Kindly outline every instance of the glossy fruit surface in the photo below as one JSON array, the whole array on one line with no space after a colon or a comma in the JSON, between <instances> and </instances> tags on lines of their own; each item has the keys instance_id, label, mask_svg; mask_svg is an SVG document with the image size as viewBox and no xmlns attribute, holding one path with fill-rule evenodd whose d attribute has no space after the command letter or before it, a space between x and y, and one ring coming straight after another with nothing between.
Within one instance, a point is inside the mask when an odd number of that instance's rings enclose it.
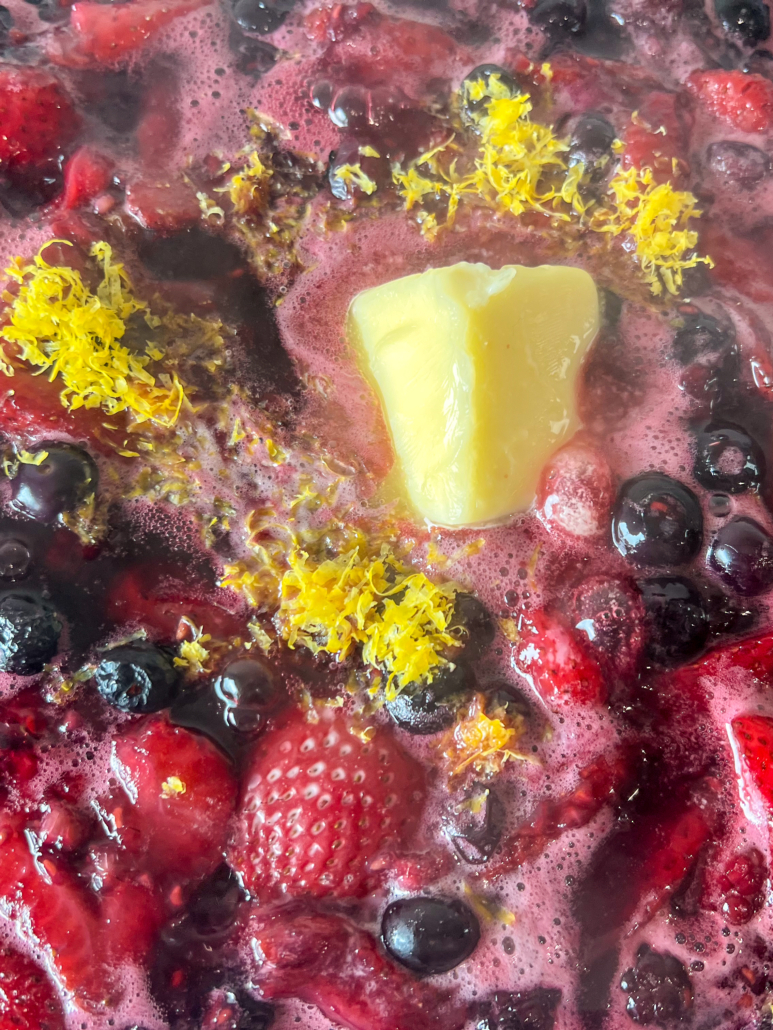
<instances>
[{"instance_id":1,"label":"glossy fruit surface","mask_svg":"<svg viewBox=\"0 0 773 1030\"><path fill-rule=\"evenodd\" d=\"M637 952L635 966L625 972L620 982L620 987L628 996L626 1010L634 1022L645 1025L653 1024L664 1025L684 1019L692 1005L692 988L688 974L682 963L671 954L656 952L644 943Z\"/></svg>"},{"instance_id":2,"label":"glossy fruit surface","mask_svg":"<svg viewBox=\"0 0 773 1030\"><path fill-rule=\"evenodd\" d=\"M94 461L83 449L69 445L43 443L36 449L36 453L45 452L45 457L39 463L21 462L12 482L12 506L32 518L48 523L64 513L72 513L91 496L95 493L98 485L98 472Z\"/></svg>"},{"instance_id":3,"label":"glossy fruit surface","mask_svg":"<svg viewBox=\"0 0 773 1030\"><path fill-rule=\"evenodd\" d=\"M457 966L470 956L477 946L480 936L478 921L471 909L458 900L450 901L428 897L402 899L391 903L382 915L381 938L388 953L397 961L419 975L432 975L449 971Z\"/></svg>"},{"instance_id":4,"label":"glossy fruit surface","mask_svg":"<svg viewBox=\"0 0 773 1030\"><path fill-rule=\"evenodd\" d=\"M699 483L707 489L733 494L738 494L750 489L758 489L764 479L766 467L765 458L761 447L747 432L738 426L726 423L710 423L697 435L694 474Z\"/></svg>"},{"instance_id":5,"label":"glossy fruit surface","mask_svg":"<svg viewBox=\"0 0 773 1030\"><path fill-rule=\"evenodd\" d=\"M706 642L709 630L709 618L703 598L693 583L684 576L663 576L638 581L646 613L647 643L646 649L649 659L657 663L666 664L675 661L685 661L697 654Z\"/></svg>"},{"instance_id":6,"label":"glossy fruit surface","mask_svg":"<svg viewBox=\"0 0 773 1030\"><path fill-rule=\"evenodd\" d=\"M744 596L753 596L767 590L773 583L773 538L757 521L746 517L738 517L726 523L715 536L709 551L709 565L729 587Z\"/></svg>"},{"instance_id":7,"label":"glossy fruit surface","mask_svg":"<svg viewBox=\"0 0 773 1030\"><path fill-rule=\"evenodd\" d=\"M12 593L0 597L0 671L23 675L30 675L40 672L45 664L53 658L56 653L62 626L60 619L51 606L41 598L30 594Z\"/></svg>"},{"instance_id":8,"label":"glossy fruit surface","mask_svg":"<svg viewBox=\"0 0 773 1030\"><path fill-rule=\"evenodd\" d=\"M663 474L649 474L628 481L620 488L614 510L612 525L612 539L620 554L633 564L659 566L680 565L690 561L697 553L702 543L703 519L699 503L694 493L681 483Z\"/></svg>"},{"instance_id":9,"label":"glossy fruit surface","mask_svg":"<svg viewBox=\"0 0 773 1030\"><path fill-rule=\"evenodd\" d=\"M102 696L110 705L123 711L145 714L155 712L169 706L173 700L179 677L168 654L152 647L135 645L118 647L105 652L95 671L94 677L97 688Z\"/></svg>"}]
</instances>

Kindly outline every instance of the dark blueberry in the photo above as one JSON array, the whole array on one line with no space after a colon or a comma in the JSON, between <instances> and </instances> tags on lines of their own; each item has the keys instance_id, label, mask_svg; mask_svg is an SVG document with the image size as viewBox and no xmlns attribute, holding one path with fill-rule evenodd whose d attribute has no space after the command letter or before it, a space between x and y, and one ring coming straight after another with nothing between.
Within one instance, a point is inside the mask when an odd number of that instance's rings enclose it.
<instances>
[{"instance_id":1,"label":"dark blueberry","mask_svg":"<svg viewBox=\"0 0 773 1030\"><path fill-rule=\"evenodd\" d=\"M37 209L53 201L61 192L63 185L62 159L52 159L37 165L11 166L0 172L0 206L10 215L15 218L24 218Z\"/></svg>"},{"instance_id":2,"label":"dark blueberry","mask_svg":"<svg viewBox=\"0 0 773 1030\"><path fill-rule=\"evenodd\" d=\"M79 92L85 107L109 130L120 135L127 135L134 131L141 117L144 97L142 83L137 75L126 70L109 70L102 68L99 72L89 71L82 73L78 80Z\"/></svg>"},{"instance_id":3,"label":"dark blueberry","mask_svg":"<svg viewBox=\"0 0 773 1030\"><path fill-rule=\"evenodd\" d=\"M37 673L53 658L57 651L62 625L54 609L40 598L25 594L6 594L0 601L0 671L21 675L29 675Z\"/></svg>"},{"instance_id":4,"label":"dark blueberry","mask_svg":"<svg viewBox=\"0 0 773 1030\"><path fill-rule=\"evenodd\" d=\"M28 571L31 563L30 551L24 542L14 539L7 539L0 542L0 578L8 580L16 580L24 578Z\"/></svg>"},{"instance_id":5,"label":"dark blueberry","mask_svg":"<svg viewBox=\"0 0 773 1030\"><path fill-rule=\"evenodd\" d=\"M277 61L280 53L279 49L266 41L252 38L243 34L237 25L232 24L229 34L229 45L236 58L235 65L236 69L243 74L258 78L273 68Z\"/></svg>"},{"instance_id":6,"label":"dark blueberry","mask_svg":"<svg viewBox=\"0 0 773 1030\"><path fill-rule=\"evenodd\" d=\"M692 987L686 969L678 959L669 953L658 953L643 943L637 951L635 966L624 973L619 986L628 996L626 1011L633 1021L645 1025L655 1024L661 1026L682 1021L691 1008L693 999Z\"/></svg>"},{"instance_id":7,"label":"dark blueberry","mask_svg":"<svg viewBox=\"0 0 773 1030\"><path fill-rule=\"evenodd\" d=\"M604 325L610 328L617 326L620 320L623 306L623 301L620 296L607 288L600 289L600 300Z\"/></svg>"},{"instance_id":8,"label":"dark blueberry","mask_svg":"<svg viewBox=\"0 0 773 1030\"><path fill-rule=\"evenodd\" d=\"M613 514L612 530L613 542L623 557L637 565L667 566L684 564L696 556L701 546L703 530L702 512L696 496L686 486L663 474L654 473L627 480L620 489Z\"/></svg>"},{"instance_id":9,"label":"dark blueberry","mask_svg":"<svg viewBox=\"0 0 773 1030\"><path fill-rule=\"evenodd\" d=\"M399 899L388 906L382 918L381 939L388 953L398 962L419 975L432 975L446 972L456 967L473 953L479 941L480 933L478 920L470 908L460 901L428 897Z\"/></svg>"},{"instance_id":10,"label":"dark blueberry","mask_svg":"<svg viewBox=\"0 0 773 1030\"><path fill-rule=\"evenodd\" d=\"M576 124L572 135L567 163L571 166L581 162L585 165L586 169L592 169L600 163L608 156L617 135L613 126L605 117L595 112L590 112L580 118Z\"/></svg>"},{"instance_id":11,"label":"dark blueberry","mask_svg":"<svg viewBox=\"0 0 773 1030\"><path fill-rule=\"evenodd\" d=\"M496 631L492 617L481 601L471 593L459 592L455 598L453 614L449 624L449 632L460 640L463 646L462 651L454 650L453 655L463 653L466 658L473 659L479 657L493 641Z\"/></svg>"},{"instance_id":12,"label":"dark blueberry","mask_svg":"<svg viewBox=\"0 0 773 1030\"><path fill-rule=\"evenodd\" d=\"M531 10L531 21L551 36L562 37L582 34L585 28L587 19L587 9L586 0L538 0Z\"/></svg>"},{"instance_id":13,"label":"dark blueberry","mask_svg":"<svg viewBox=\"0 0 773 1030\"><path fill-rule=\"evenodd\" d=\"M430 683L421 685L407 684L393 700L385 702L387 711L400 728L414 735L428 735L440 732L452 724L458 704L473 688L475 680L471 668L464 662L460 661L440 669Z\"/></svg>"},{"instance_id":14,"label":"dark blueberry","mask_svg":"<svg viewBox=\"0 0 773 1030\"><path fill-rule=\"evenodd\" d=\"M695 361L709 357L717 357L725 353L733 342L732 332L712 316L701 312L697 312L683 316L683 324L676 332L672 346L674 356L682 365L688 365Z\"/></svg>"},{"instance_id":15,"label":"dark blueberry","mask_svg":"<svg viewBox=\"0 0 773 1030\"><path fill-rule=\"evenodd\" d=\"M241 733L250 734L255 732L265 724L266 716L281 700L281 691L270 669L257 659L243 658L231 662L213 683L215 694L224 704L224 720L229 727Z\"/></svg>"},{"instance_id":16,"label":"dark blueberry","mask_svg":"<svg viewBox=\"0 0 773 1030\"><path fill-rule=\"evenodd\" d=\"M240 1007L239 1021L236 1025L235 1030L268 1030L273 1025L275 1013L273 1007L266 1002L255 999L246 991L239 990L233 995Z\"/></svg>"},{"instance_id":17,"label":"dark blueberry","mask_svg":"<svg viewBox=\"0 0 773 1030\"><path fill-rule=\"evenodd\" d=\"M105 652L95 671L94 678L100 694L110 705L123 711L138 713L156 712L171 705L179 680L179 675L168 655L155 647L138 644L117 647Z\"/></svg>"},{"instance_id":18,"label":"dark blueberry","mask_svg":"<svg viewBox=\"0 0 773 1030\"><path fill-rule=\"evenodd\" d=\"M38 16L43 22L54 23L65 21L70 17L71 0L26 0L26 2L36 7Z\"/></svg>"},{"instance_id":19,"label":"dark blueberry","mask_svg":"<svg viewBox=\"0 0 773 1030\"><path fill-rule=\"evenodd\" d=\"M456 850L463 860L471 864L482 864L489 860L500 841L505 823L506 813L505 807L501 799L490 786L478 782L463 800L453 805L445 820L446 832Z\"/></svg>"},{"instance_id":20,"label":"dark blueberry","mask_svg":"<svg viewBox=\"0 0 773 1030\"><path fill-rule=\"evenodd\" d=\"M676 576L664 576L641 580L638 584L645 607L647 626L647 658L658 664L669 664L677 660L684 661L698 653L705 644L709 630L709 618L702 596L693 583L687 578Z\"/></svg>"},{"instance_id":21,"label":"dark blueberry","mask_svg":"<svg viewBox=\"0 0 773 1030\"><path fill-rule=\"evenodd\" d=\"M751 489L759 489L765 474L765 458L759 444L742 428L731 423L710 423L697 435L694 475L697 481L709 490L735 494Z\"/></svg>"},{"instance_id":22,"label":"dark blueberry","mask_svg":"<svg viewBox=\"0 0 773 1030\"><path fill-rule=\"evenodd\" d=\"M319 110L326 112L330 107L334 94L334 87L328 80L320 80L313 83L309 95L313 106Z\"/></svg>"},{"instance_id":23,"label":"dark blueberry","mask_svg":"<svg viewBox=\"0 0 773 1030\"><path fill-rule=\"evenodd\" d=\"M224 937L232 926L236 918L239 906L244 896L237 877L227 864L223 863L196 891L188 904L185 915L186 929L199 937L208 941Z\"/></svg>"},{"instance_id":24,"label":"dark blueberry","mask_svg":"<svg viewBox=\"0 0 773 1030\"><path fill-rule=\"evenodd\" d=\"M734 36L743 43L752 46L769 38L771 29L769 8L765 0L714 0L714 6L716 14L726 32Z\"/></svg>"},{"instance_id":25,"label":"dark blueberry","mask_svg":"<svg viewBox=\"0 0 773 1030\"><path fill-rule=\"evenodd\" d=\"M245 31L264 35L272 32L279 28L285 20L293 5L294 0L237 0L233 8L233 17L237 24Z\"/></svg>"},{"instance_id":26,"label":"dark blueberry","mask_svg":"<svg viewBox=\"0 0 773 1030\"><path fill-rule=\"evenodd\" d=\"M233 273L243 265L242 255L237 246L221 236L209 233L203 229L196 227L168 236L148 234L139 247L139 258L149 273L157 279L174 281L219 279Z\"/></svg>"},{"instance_id":27,"label":"dark blueberry","mask_svg":"<svg viewBox=\"0 0 773 1030\"><path fill-rule=\"evenodd\" d=\"M538 987L528 991L508 992L497 992L485 1007L487 1011L486 1016L478 1024L478 1030L553 1030L555 1023L555 1013L561 999L561 990L554 988Z\"/></svg>"},{"instance_id":28,"label":"dark blueberry","mask_svg":"<svg viewBox=\"0 0 773 1030\"><path fill-rule=\"evenodd\" d=\"M504 681L497 681L486 686L485 714L490 718L508 718L513 719L519 717L529 721L533 714L532 706L523 692L516 687Z\"/></svg>"},{"instance_id":29,"label":"dark blueberry","mask_svg":"<svg viewBox=\"0 0 773 1030\"><path fill-rule=\"evenodd\" d=\"M9 31L13 25L13 18L8 8L4 5L0 5L0 40L5 39Z\"/></svg>"},{"instance_id":30,"label":"dark blueberry","mask_svg":"<svg viewBox=\"0 0 773 1030\"><path fill-rule=\"evenodd\" d=\"M754 186L771 173L771 159L765 152L750 144L736 141L725 140L712 143L706 150L705 166L718 178L731 185Z\"/></svg>"},{"instance_id":31,"label":"dark blueberry","mask_svg":"<svg viewBox=\"0 0 773 1030\"><path fill-rule=\"evenodd\" d=\"M474 124L478 115L485 110L490 98L486 97L476 100L469 95L469 86L482 82L487 87L492 76L496 75L503 86L514 95L518 92L518 86L512 75L503 68L495 64L490 63L477 66L463 79L461 97L462 95L461 115L466 124Z\"/></svg>"},{"instance_id":32,"label":"dark blueberry","mask_svg":"<svg viewBox=\"0 0 773 1030\"><path fill-rule=\"evenodd\" d=\"M726 584L739 593L746 596L754 596L773 586L773 539L759 523L749 517L738 517L725 524L719 531L713 541L709 553L709 564Z\"/></svg>"},{"instance_id":33,"label":"dark blueberry","mask_svg":"<svg viewBox=\"0 0 773 1030\"><path fill-rule=\"evenodd\" d=\"M37 447L34 453L46 451L47 455L40 464L19 463L18 470L12 482L12 507L34 519L44 522L53 522L59 515L73 512L96 492L98 481L98 471L92 458L83 449L67 444L44 444Z\"/></svg>"}]
</instances>

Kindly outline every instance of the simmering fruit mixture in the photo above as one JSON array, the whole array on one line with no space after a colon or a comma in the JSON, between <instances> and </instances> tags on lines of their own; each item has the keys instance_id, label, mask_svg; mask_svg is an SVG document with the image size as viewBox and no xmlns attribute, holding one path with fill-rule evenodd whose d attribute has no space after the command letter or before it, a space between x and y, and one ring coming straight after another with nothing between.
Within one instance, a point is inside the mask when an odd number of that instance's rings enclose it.
<instances>
[{"instance_id":1,"label":"simmering fruit mixture","mask_svg":"<svg viewBox=\"0 0 773 1030\"><path fill-rule=\"evenodd\" d=\"M0 1030L619 1030L639 1026L770 1030L773 1025L773 612L773 86L772 16L766 0L5 0L0 17Z\"/></svg>"}]
</instances>

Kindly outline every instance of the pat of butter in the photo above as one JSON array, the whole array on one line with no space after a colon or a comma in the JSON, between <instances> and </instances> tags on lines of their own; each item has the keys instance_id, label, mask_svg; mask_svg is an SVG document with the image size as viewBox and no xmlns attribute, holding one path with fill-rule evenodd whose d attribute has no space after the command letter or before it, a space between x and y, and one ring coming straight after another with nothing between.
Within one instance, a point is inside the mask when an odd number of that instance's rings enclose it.
<instances>
[{"instance_id":1,"label":"pat of butter","mask_svg":"<svg viewBox=\"0 0 773 1030\"><path fill-rule=\"evenodd\" d=\"M433 523L447 526L480 525L526 509L533 501L539 473L546 460L577 428L576 379L584 356L599 329L598 293L591 277L583 270L561 266L524 267L512 264L495 271L484 264L461 263L401 278L357 295L349 308L348 332L382 404L410 500L421 516Z\"/></svg>"}]
</instances>

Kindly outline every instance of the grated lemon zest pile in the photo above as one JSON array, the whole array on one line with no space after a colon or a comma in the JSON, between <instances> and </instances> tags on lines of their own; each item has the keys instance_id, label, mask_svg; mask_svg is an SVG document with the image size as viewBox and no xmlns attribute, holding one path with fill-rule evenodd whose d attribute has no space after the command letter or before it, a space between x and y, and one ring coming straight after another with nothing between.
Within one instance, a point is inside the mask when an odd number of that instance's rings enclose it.
<instances>
[{"instance_id":1,"label":"grated lemon zest pile","mask_svg":"<svg viewBox=\"0 0 773 1030\"><path fill-rule=\"evenodd\" d=\"M63 405L70 410L101 407L110 414L128 411L136 423L150 421L167 428L175 424L186 397L182 386L174 374L161 387L146 369L152 354L136 355L120 343L126 329L126 320L136 312L147 312L147 305L133 296L131 283L121 264L112 262L112 251L108 243L98 242L91 247L91 255L96 258L103 276L94 295L76 269L48 264L43 257L44 246L29 265L19 259L5 272L20 285L17 296L10 297L9 324L0 333L5 340L17 346L22 360L49 373L50 382L60 377L65 386L60 395ZM3 373L13 375L13 370L0 350Z\"/></svg>"},{"instance_id":2,"label":"grated lemon zest pile","mask_svg":"<svg viewBox=\"0 0 773 1030\"><path fill-rule=\"evenodd\" d=\"M408 570L385 545L377 557L363 557L357 548L335 558L316 563L303 550L295 549L288 556L289 569L282 578L277 623L289 646L306 645L314 654L324 651L344 659L361 646L363 662L387 673L386 696L393 698L407 683L432 680L437 669L449 663L442 653L446 649L460 646L460 641L448 629L453 610L456 589L452 584L435 585L422 573Z\"/></svg>"},{"instance_id":3,"label":"grated lemon zest pile","mask_svg":"<svg viewBox=\"0 0 773 1030\"><path fill-rule=\"evenodd\" d=\"M669 293L676 295L682 286L684 270L702 263L713 266L710 257L698 257L694 249L699 241L697 232L687 227L689 221L702 213L696 207L697 199L691 192L675 190L670 183L656 184L652 170L646 167L641 169L617 170L610 182L608 191L613 200L612 208L599 208L593 215L590 226L597 231L628 236L635 245L635 252L645 277L655 295L661 294L664 286Z\"/></svg>"},{"instance_id":4,"label":"grated lemon zest pile","mask_svg":"<svg viewBox=\"0 0 773 1030\"><path fill-rule=\"evenodd\" d=\"M489 718L485 712L486 699L480 694L476 694L466 711L457 722L441 746L443 755L449 762L452 776L457 776L470 767L479 775L490 777L499 773L509 760L530 760L529 757L512 750L510 745L524 733L525 722L522 716L509 717L502 711L501 717Z\"/></svg>"},{"instance_id":5,"label":"grated lemon zest pile","mask_svg":"<svg viewBox=\"0 0 773 1030\"><path fill-rule=\"evenodd\" d=\"M256 151L252 151L248 156L246 166L232 176L228 184L224 187L217 188L214 192L228 192L236 214L243 215L248 213L256 207L259 211L267 208L269 183L273 173L271 168L265 165Z\"/></svg>"}]
</instances>

